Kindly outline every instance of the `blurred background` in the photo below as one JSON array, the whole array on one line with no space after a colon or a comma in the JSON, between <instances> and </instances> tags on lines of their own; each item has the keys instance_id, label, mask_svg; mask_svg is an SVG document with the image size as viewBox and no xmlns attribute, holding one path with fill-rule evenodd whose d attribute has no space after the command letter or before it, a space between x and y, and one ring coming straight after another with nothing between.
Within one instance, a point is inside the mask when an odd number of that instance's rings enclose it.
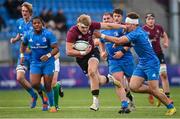
<instances>
[{"instance_id":1,"label":"blurred background","mask_svg":"<svg viewBox=\"0 0 180 119\"><path fill-rule=\"evenodd\" d=\"M101 21L104 12L112 12L114 8L121 8L124 12L124 17L128 12L135 11L140 15L141 19L141 24L143 24L145 15L148 12L153 12L156 17L156 23L162 25L169 37L170 43L170 47L164 51L166 60L168 65L168 74L171 86L180 86L180 48L179 50L180 40L180 0L0 0L0 89L17 89L21 88L16 79L16 72L15 68L19 51L19 43L14 44L10 44L10 38L16 36L16 20L21 17L21 11L20 13L21 4L26 1L33 4L33 12L34 16L41 16L45 22L47 27L55 34L58 40L59 47L61 55L60 58L61 64L61 68L58 80L61 80L63 87L88 87L88 81L75 62L74 58L66 56L65 51L65 45L66 35L67 31L71 26L76 24L76 20L79 15L84 13L90 15L93 21ZM102 61L100 67L100 72L104 74L108 74L107 63ZM28 72L27 75L28 78Z\"/></svg>"}]
</instances>

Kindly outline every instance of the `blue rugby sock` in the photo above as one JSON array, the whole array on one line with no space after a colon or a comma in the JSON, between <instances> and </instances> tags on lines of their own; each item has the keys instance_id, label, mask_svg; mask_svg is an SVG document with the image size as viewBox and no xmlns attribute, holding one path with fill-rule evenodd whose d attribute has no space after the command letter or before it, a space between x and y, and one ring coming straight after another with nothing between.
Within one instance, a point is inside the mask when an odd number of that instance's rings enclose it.
<instances>
[{"instance_id":1,"label":"blue rugby sock","mask_svg":"<svg viewBox=\"0 0 180 119\"><path fill-rule=\"evenodd\" d=\"M170 109L174 108L174 105L170 103L169 105L168 103L167 107L166 105L167 109Z\"/></svg>"},{"instance_id":2,"label":"blue rugby sock","mask_svg":"<svg viewBox=\"0 0 180 119\"><path fill-rule=\"evenodd\" d=\"M33 89L34 88L30 88L26 89L27 91L31 96L31 97L35 97L36 95L36 94Z\"/></svg>"},{"instance_id":3,"label":"blue rugby sock","mask_svg":"<svg viewBox=\"0 0 180 119\"><path fill-rule=\"evenodd\" d=\"M122 101L121 104L122 109L123 108L127 108L128 106L128 102L126 101Z\"/></svg>"},{"instance_id":4,"label":"blue rugby sock","mask_svg":"<svg viewBox=\"0 0 180 119\"><path fill-rule=\"evenodd\" d=\"M40 84L40 88L39 86L40 90L42 90L44 92L45 92L45 88L44 85Z\"/></svg>"},{"instance_id":5,"label":"blue rugby sock","mask_svg":"<svg viewBox=\"0 0 180 119\"><path fill-rule=\"evenodd\" d=\"M54 94L52 89L51 91L46 93L48 97L50 106L54 106Z\"/></svg>"}]
</instances>

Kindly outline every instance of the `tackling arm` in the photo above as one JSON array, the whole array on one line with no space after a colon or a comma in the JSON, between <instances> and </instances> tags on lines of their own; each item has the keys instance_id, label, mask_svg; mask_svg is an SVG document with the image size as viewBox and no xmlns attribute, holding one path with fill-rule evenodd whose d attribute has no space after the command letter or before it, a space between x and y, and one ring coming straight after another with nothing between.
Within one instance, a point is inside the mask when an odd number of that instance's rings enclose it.
<instances>
[{"instance_id":1,"label":"tackling arm","mask_svg":"<svg viewBox=\"0 0 180 119\"><path fill-rule=\"evenodd\" d=\"M119 45L123 45L129 42L128 38L125 36L123 36L119 38L111 36L109 36L102 34L101 33L96 31L97 32L94 32L95 37L105 39L110 42L116 43L114 44L118 46Z\"/></svg>"},{"instance_id":2,"label":"tackling arm","mask_svg":"<svg viewBox=\"0 0 180 119\"><path fill-rule=\"evenodd\" d=\"M109 23L100 23L101 25L101 29L120 29L121 28L126 29L126 26L121 24Z\"/></svg>"}]
</instances>

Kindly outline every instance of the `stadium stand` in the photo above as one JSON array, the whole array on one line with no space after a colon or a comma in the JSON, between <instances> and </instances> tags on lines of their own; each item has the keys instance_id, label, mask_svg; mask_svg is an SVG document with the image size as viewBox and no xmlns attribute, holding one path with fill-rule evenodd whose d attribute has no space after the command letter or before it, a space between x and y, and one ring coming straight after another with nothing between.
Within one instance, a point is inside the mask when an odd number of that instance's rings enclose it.
<instances>
[{"instance_id":1,"label":"stadium stand","mask_svg":"<svg viewBox=\"0 0 180 119\"><path fill-rule=\"evenodd\" d=\"M90 15L94 21L101 21L102 14L105 12L112 11L113 9L113 4L111 0L69 0L43 0L43 2L40 0L23 0L33 4L33 11L34 16L40 15L40 14L44 9L48 10L52 10L53 14L55 15L59 9L62 9L66 18L67 18L67 27L69 28L76 23L76 20L79 15L84 13ZM2 16L9 28L8 27L8 32L0 32L0 39L9 39L10 37L15 35L15 26L16 20L14 19L10 19L10 17L7 11L2 4L7 0L0 0L0 4L1 4L0 8L0 12ZM72 61L72 59L66 56L65 53L65 42L62 42L61 46L60 44L61 58L64 61ZM14 51L18 51L16 45L11 48L13 52ZM16 55L11 56L15 58L12 59L16 59ZM63 39L64 40L65 40L64 36Z\"/></svg>"}]
</instances>

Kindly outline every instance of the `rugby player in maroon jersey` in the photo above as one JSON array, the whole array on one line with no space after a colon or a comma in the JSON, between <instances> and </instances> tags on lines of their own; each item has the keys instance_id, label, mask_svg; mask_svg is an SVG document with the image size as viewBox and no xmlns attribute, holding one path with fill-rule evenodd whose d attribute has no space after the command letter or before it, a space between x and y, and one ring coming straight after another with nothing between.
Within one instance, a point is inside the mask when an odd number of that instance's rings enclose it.
<instances>
[{"instance_id":1,"label":"rugby player in maroon jersey","mask_svg":"<svg viewBox=\"0 0 180 119\"><path fill-rule=\"evenodd\" d=\"M100 55L99 51L97 47L95 47L93 40L93 33L95 30L104 29L110 29L127 28L123 25L110 23L106 23L92 22L90 16L83 14L77 18L77 25L71 27L68 32L67 34L66 45L66 54L69 56L76 57L76 61L83 71L88 77L90 81L90 87L93 98L93 103L90 107L91 110L93 110L97 111L99 108L99 102L98 98L99 94L99 86L111 81L118 87L122 86L121 85L120 82L110 75L106 76L100 75L98 68L99 63ZM74 48L73 46L76 41L78 41L79 40L83 40L89 42L90 46L89 48L88 48L84 51L79 51L75 49Z\"/></svg>"},{"instance_id":2,"label":"rugby player in maroon jersey","mask_svg":"<svg viewBox=\"0 0 180 119\"><path fill-rule=\"evenodd\" d=\"M168 48L169 44L169 40L167 35L163 28L162 27L162 26L155 23L155 15L152 13L147 13L145 19L145 26L144 24L143 29L149 34L149 38L152 44L154 50L159 59L161 65L160 66L160 77L162 82L162 86L163 90L166 95L170 100L171 102L172 100L170 98L170 91L168 78L167 73L167 68L164 56L163 51L161 47L161 41L162 39L162 44L163 48ZM149 99L149 101L152 105L154 102L153 98L150 94ZM160 102L159 103L158 101L157 106L160 106Z\"/></svg>"}]
</instances>

